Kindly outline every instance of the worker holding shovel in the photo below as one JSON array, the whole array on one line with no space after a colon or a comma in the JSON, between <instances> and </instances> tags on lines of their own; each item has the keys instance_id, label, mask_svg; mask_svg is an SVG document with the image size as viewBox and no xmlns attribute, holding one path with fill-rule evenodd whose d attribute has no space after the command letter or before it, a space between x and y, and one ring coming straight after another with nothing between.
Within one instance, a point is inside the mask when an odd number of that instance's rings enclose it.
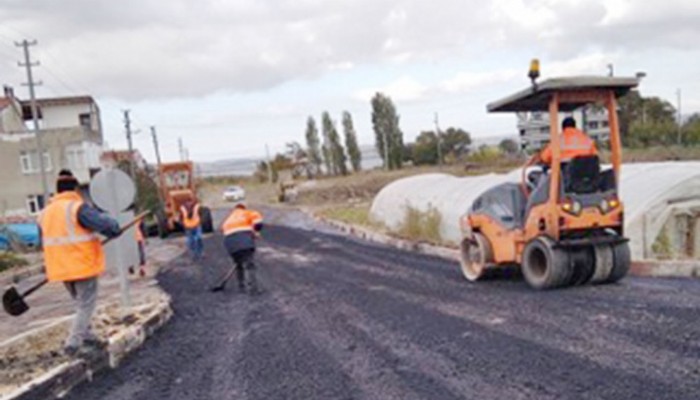
<instances>
[{"instance_id":1,"label":"worker holding shovel","mask_svg":"<svg viewBox=\"0 0 700 400\"><path fill-rule=\"evenodd\" d=\"M39 218L39 224L41 229L46 275L48 282L57 281L63 282L76 305L76 315L64 347L65 354L74 355L84 346L99 346L102 342L91 332L90 321L96 308L98 277L105 269L105 258L100 238L94 233L97 232L109 238L118 236L122 232L117 222L84 202L77 190L79 185L77 180L69 170L62 170L59 175L56 186L57 195L53 196Z\"/></svg>"},{"instance_id":2,"label":"worker holding shovel","mask_svg":"<svg viewBox=\"0 0 700 400\"><path fill-rule=\"evenodd\" d=\"M246 285L250 294L260 294L255 272L254 254L256 246L254 241L262 228L263 217L259 212L247 209L245 204L241 202L236 205L233 210L223 223L221 228L224 236L224 244L228 253L232 258L234 263L233 267L220 284L213 288L212 291L218 291L223 290L227 282L235 271L237 277L239 289L242 292L246 290Z\"/></svg>"}]
</instances>

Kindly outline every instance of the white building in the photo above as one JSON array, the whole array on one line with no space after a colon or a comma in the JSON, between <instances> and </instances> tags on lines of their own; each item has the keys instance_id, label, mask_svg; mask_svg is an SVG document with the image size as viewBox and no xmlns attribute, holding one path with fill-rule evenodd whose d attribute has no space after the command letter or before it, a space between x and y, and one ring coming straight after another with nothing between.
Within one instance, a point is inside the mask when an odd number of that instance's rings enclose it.
<instances>
[{"instance_id":1,"label":"white building","mask_svg":"<svg viewBox=\"0 0 700 400\"><path fill-rule=\"evenodd\" d=\"M99 108L92 97L88 96L37 99L39 123L43 152L44 164L49 192L54 192L56 175L61 168L70 168L80 182L88 182L92 172L99 167L99 158L102 148L103 140ZM4 189L0 193L0 217L21 217L36 214L44 205L43 191L36 138L29 127L33 126L30 102L17 99L11 87L5 87L3 95L0 99L0 185Z\"/></svg>"},{"instance_id":2,"label":"white building","mask_svg":"<svg viewBox=\"0 0 700 400\"><path fill-rule=\"evenodd\" d=\"M518 122L517 126L521 141L521 147L531 150L536 150L541 148L549 142L550 138L550 133L549 128L550 122L548 113L539 112L517 113ZM608 114L606 110L601 108L586 107L560 117L572 116L576 121L579 128L585 132L597 142L606 142L610 134L608 118ZM560 132L561 119L557 126Z\"/></svg>"}]
</instances>

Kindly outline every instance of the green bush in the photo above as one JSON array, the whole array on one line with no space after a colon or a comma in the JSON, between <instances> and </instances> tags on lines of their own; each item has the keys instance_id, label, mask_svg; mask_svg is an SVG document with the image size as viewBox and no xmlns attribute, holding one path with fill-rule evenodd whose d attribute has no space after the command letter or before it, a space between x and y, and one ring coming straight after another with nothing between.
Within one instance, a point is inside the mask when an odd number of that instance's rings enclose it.
<instances>
[{"instance_id":1,"label":"green bush","mask_svg":"<svg viewBox=\"0 0 700 400\"><path fill-rule=\"evenodd\" d=\"M0 272L16 267L25 266L29 263L24 259L10 252L0 252Z\"/></svg>"},{"instance_id":2,"label":"green bush","mask_svg":"<svg viewBox=\"0 0 700 400\"><path fill-rule=\"evenodd\" d=\"M673 251L671 241L667 232L665 228L664 228L656 239L652 246L652 251L658 259L666 260L671 259L673 255Z\"/></svg>"},{"instance_id":3,"label":"green bush","mask_svg":"<svg viewBox=\"0 0 700 400\"><path fill-rule=\"evenodd\" d=\"M429 206L428 210L423 212L407 204L403 223L398 233L404 237L413 240L425 241L433 243L439 243L443 240L440 235L440 226L442 217L438 210L432 206Z\"/></svg>"}]
</instances>

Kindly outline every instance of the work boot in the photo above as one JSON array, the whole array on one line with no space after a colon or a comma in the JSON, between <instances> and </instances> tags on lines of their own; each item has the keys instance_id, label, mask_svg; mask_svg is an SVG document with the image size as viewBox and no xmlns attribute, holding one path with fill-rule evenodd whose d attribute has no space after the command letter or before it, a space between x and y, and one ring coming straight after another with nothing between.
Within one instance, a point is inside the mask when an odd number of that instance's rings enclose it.
<instances>
[{"instance_id":1,"label":"work boot","mask_svg":"<svg viewBox=\"0 0 700 400\"><path fill-rule=\"evenodd\" d=\"M85 346L100 349L106 348L108 344L107 341L103 340L95 335L92 335L87 338L83 340L83 346Z\"/></svg>"},{"instance_id":2,"label":"work boot","mask_svg":"<svg viewBox=\"0 0 700 400\"><path fill-rule=\"evenodd\" d=\"M75 346L69 345L70 346L65 346L63 349L63 354L70 358L77 356L78 352L81 348L79 346Z\"/></svg>"}]
</instances>

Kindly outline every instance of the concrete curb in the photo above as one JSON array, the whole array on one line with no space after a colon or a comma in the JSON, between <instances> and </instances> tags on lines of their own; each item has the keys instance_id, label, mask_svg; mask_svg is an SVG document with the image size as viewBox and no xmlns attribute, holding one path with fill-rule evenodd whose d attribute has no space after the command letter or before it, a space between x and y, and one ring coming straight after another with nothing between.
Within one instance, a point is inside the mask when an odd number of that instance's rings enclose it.
<instances>
[{"instance_id":1,"label":"concrete curb","mask_svg":"<svg viewBox=\"0 0 700 400\"><path fill-rule=\"evenodd\" d=\"M306 211L316 220L326 224L346 234L365 240L390 246L395 248L439 257L459 263L460 259L459 250L441 246L401 239L366 228L357 226L318 216ZM630 275L636 276L659 277L700 277L700 261L690 261L672 260L668 261L647 260L633 262L630 271Z\"/></svg>"},{"instance_id":2,"label":"concrete curb","mask_svg":"<svg viewBox=\"0 0 700 400\"><path fill-rule=\"evenodd\" d=\"M88 354L84 358L72 360L59 365L8 394L0 398L2 400L49 399L62 397L77 385L85 381L91 381L94 374L109 368L116 368L121 360L142 345L148 337L152 335L170 319L173 314L170 296L162 292L163 298L144 318L140 324L132 326L126 329L117 336L110 338L107 348L103 350L96 350Z\"/></svg>"},{"instance_id":3,"label":"concrete curb","mask_svg":"<svg viewBox=\"0 0 700 400\"><path fill-rule=\"evenodd\" d=\"M398 238L366 228L333 220L311 214L311 216L318 221L326 224L337 229L343 233L356 237L363 240L386 245L402 250L411 251L422 254L434 256L457 262L460 260L459 250L422 242L415 242L408 240Z\"/></svg>"}]
</instances>

